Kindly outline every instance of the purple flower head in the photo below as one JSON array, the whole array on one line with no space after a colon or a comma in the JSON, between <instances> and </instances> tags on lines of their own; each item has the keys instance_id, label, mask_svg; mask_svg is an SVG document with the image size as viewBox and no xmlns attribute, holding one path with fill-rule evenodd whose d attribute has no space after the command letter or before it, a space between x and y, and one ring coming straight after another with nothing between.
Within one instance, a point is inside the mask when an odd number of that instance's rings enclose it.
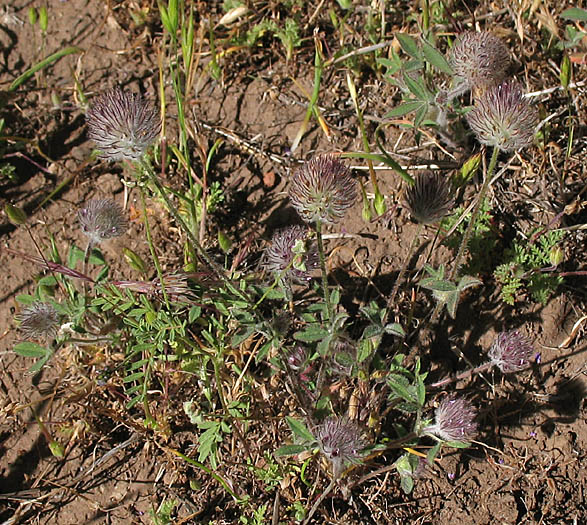
<instances>
[{"instance_id":1,"label":"purple flower head","mask_svg":"<svg viewBox=\"0 0 587 525\"><path fill-rule=\"evenodd\" d=\"M89 239L92 244L97 244L105 240L123 235L128 227L128 223L120 206L110 199L90 200L84 208L79 211L78 215L82 231Z\"/></svg>"},{"instance_id":2,"label":"purple flower head","mask_svg":"<svg viewBox=\"0 0 587 525\"><path fill-rule=\"evenodd\" d=\"M435 435L445 441L451 441L468 442L474 439L477 435L477 424L474 420L476 416L476 411L473 405L465 398L453 397L448 397L443 400L435 411L435 424L424 429L424 432Z\"/></svg>"},{"instance_id":3,"label":"purple flower head","mask_svg":"<svg viewBox=\"0 0 587 525\"><path fill-rule=\"evenodd\" d=\"M493 86L503 81L509 68L510 60L508 49L501 40L490 32L471 32L462 33L449 52L449 62L455 74L467 88L485 88Z\"/></svg>"},{"instance_id":4,"label":"purple flower head","mask_svg":"<svg viewBox=\"0 0 587 525\"><path fill-rule=\"evenodd\" d=\"M59 328L60 322L60 318L59 314L53 305L49 303L39 302L35 302L16 315L16 320L20 322L19 328L23 335L27 339L51 339L55 337Z\"/></svg>"},{"instance_id":5,"label":"purple flower head","mask_svg":"<svg viewBox=\"0 0 587 525\"><path fill-rule=\"evenodd\" d=\"M266 270L278 275L283 273L283 277L299 282L308 282L311 278L311 272L319 267L319 258L317 248L315 243L307 241L307 228L299 226L291 226L278 231L274 235L264 254L262 265Z\"/></svg>"},{"instance_id":6,"label":"purple flower head","mask_svg":"<svg viewBox=\"0 0 587 525\"><path fill-rule=\"evenodd\" d=\"M520 84L514 80L509 80L489 90L476 100L474 108L467 115L467 121L479 141L484 144L498 148L504 151L515 151L532 144L538 121L538 113L523 96Z\"/></svg>"},{"instance_id":7,"label":"purple flower head","mask_svg":"<svg viewBox=\"0 0 587 525\"><path fill-rule=\"evenodd\" d=\"M325 420L318 428L316 437L321 451L327 459L331 462L333 470L333 477L338 478L344 471L347 465L352 464L358 464L361 460L361 452L365 445L361 437L360 431L357 425L346 418L342 418L333 416Z\"/></svg>"},{"instance_id":8,"label":"purple flower head","mask_svg":"<svg viewBox=\"0 0 587 525\"><path fill-rule=\"evenodd\" d=\"M323 155L314 158L306 163L294 173L290 180L289 195L292 204L306 223L335 223L344 217L346 210L354 204L357 198L357 187L347 166L336 157L332 155Z\"/></svg>"},{"instance_id":9,"label":"purple flower head","mask_svg":"<svg viewBox=\"0 0 587 525\"><path fill-rule=\"evenodd\" d=\"M448 214L454 205L453 194L450 181L445 177L437 173L425 173L416 178L415 183L408 188L405 193L405 203L412 217L418 222L424 224L433 223L438 221Z\"/></svg>"},{"instance_id":10,"label":"purple flower head","mask_svg":"<svg viewBox=\"0 0 587 525\"><path fill-rule=\"evenodd\" d=\"M289 352L287 357L287 361L291 369L295 371L300 371L306 365L307 359L307 353L305 349L301 346L297 346Z\"/></svg>"},{"instance_id":11,"label":"purple flower head","mask_svg":"<svg viewBox=\"0 0 587 525\"><path fill-rule=\"evenodd\" d=\"M534 349L531 341L515 329L510 331L502 332L498 334L488 353L491 360L492 364L496 366L505 374L519 371L528 367L534 353Z\"/></svg>"},{"instance_id":12,"label":"purple flower head","mask_svg":"<svg viewBox=\"0 0 587 525\"><path fill-rule=\"evenodd\" d=\"M118 87L99 96L93 103L86 116L89 137L101 152L101 156L112 161L124 160L137 161L143 156L147 149L155 140L161 129L160 119L156 110L141 95L123 91Z\"/></svg>"}]
</instances>

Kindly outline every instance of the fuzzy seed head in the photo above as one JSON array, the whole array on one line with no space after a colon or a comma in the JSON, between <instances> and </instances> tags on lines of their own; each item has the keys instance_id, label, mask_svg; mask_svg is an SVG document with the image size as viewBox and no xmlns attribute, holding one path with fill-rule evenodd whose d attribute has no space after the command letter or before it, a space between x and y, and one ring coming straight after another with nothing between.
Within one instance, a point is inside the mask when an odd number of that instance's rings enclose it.
<instances>
[{"instance_id":1,"label":"fuzzy seed head","mask_svg":"<svg viewBox=\"0 0 587 525\"><path fill-rule=\"evenodd\" d=\"M405 195L405 203L412 217L418 222L424 224L434 223L440 220L450 212L454 204L452 188L450 181L438 173L425 173L417 177L414 184L407 189Z\"/></svg>"},{"instance_id":2,"label":"fuzzy seed head","mask_svg":"<svg viewBox=\"0 0 587 525\"><path fill-rule=\"evenodd\" d=\"M89 239L91 243L96 244L109 239L123 235L128 227L128 223L120 206L110 199L102 199L98 200L91 200L78 213L80 223L82 231Z\"/></svg>"},{"instance_id":3,"label":"fuzzy seed head","mask_svg":"<svg viewBox=\"0 0 587 525\"><path fill-rule=\"evenodd\" d=\"M333 469L333 478L339 478L348 464L358 464L361 460L361 452L365 445L361 437L360 431L357 425L346 418L334 417L330 417L323 422L318 428L317 437L320 449L326 458L331 462Z\"/></svg>"},{"instance_id":4,"label":"fuzzy seed head","mask_svg":"<svg viewBox=\"0 0 587 525\"><path fill-rule=\"evenodd\" d=\"M306 240L307 234L307 228L299 226L292 226L280 230L275 233L270 244L265 250L262 263L264 269L277 275L284 273L283 277L299 282L308 282L311 278L311 272L319 267L319 258L316 244Z\"/></svg>"},{"instance_id":5,"label":"fuzzy seed head","mask_svg":"<svg viewBox=\"0 0 587 525\"><path fill-rule=\"evenodd\" d=\"M460 35L457 41L450 50L449 57L449 62L456 76L470 88L474 87L482 89L496 85L503 81L509 68L510 60L508 49L500 39L491 33L485 32L466 32Z\"/></svg>"},{"instance_id":6,"label":"fuzzy seed head","mask_svg":"<svg viewBox=\"0 0 587 525\"><path fill-rule=\"evenodd\" d=\"M520 84L514 80L509 80L488 90L475 102L475 106L467 115L467 121L479 141L484 144L498 148L503 151L515 151L532 144L538 121L538 114L536 110L523 96Z\"/></svg>"},{"instance_id":7,"label":"fuzzy seed head","mask_svg":"<svg viewBox=\"0 0 587 525\"><path fill-rule=\"evenodd\" d=\"M19 328L23 335L27 339L51 339L55 337L60 325L60 317L57 311L51 303L35 302L17 314L15 318L20 324Z\"/></svg>"},{"instance_id":8,"label":"fuzzy seed head","mask_svg":"<svg viewBox=\"0 0 587 525\"><path fill-rule=\"evenodd\" d=\"M289 188L289 196L292 204L306 223L335 223L343 218L347 209L353 205L357 198L357 190L356 185L347 166L333 155L323 155L314 158L307 162L292 175Z\"/></svg>"},{"instance_id":9,"label":"fuzzy seed head","mask_svg":"<svg viewBox=\"0 0 587 525\"><path fill-rule=\"evenodd\" d=\"M100 151L102 157L112 161L124 160L137 161L143 156L149 146L154 142L161 130L160 118L156 110L140 95L130 92L123 91L118 87L99 96L88 111L86 117L88 128L88 135Z\"/></svg>"},{"instance_id":10,"label":"fuzzy seed head","mask_svg":"<svg viewBox=\"0 0 587 525\"><path fill-rule=\"evenodd\" d=\"M446 441L453 441L468 442L474 439L477 435L477 424L474 420L476 416L476 411L473 405L465 398L450 397L443 400L435 412L435 424L424 430Z\"/></svg>"},{"instance_id":11,"label":"fuzzy seed head","mask_svg":"<svg viewBox=\"0 0 587 525\"><path fill-rule=\"evenodd\" d=\"M512 330L499 333L488 353L492 363L500 369L504 374L520 371L528 367L534 353L534 349L531 341L516 330Z\"/></svg>"}]
</instances>

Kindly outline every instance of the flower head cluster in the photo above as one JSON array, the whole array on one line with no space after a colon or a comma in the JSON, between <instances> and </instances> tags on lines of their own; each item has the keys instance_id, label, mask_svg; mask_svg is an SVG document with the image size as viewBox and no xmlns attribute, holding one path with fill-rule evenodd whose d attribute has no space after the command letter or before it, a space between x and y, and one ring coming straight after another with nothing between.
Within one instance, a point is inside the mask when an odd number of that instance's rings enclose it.
<instances>
[{"instance_id":1,"label":"flower head cluster","mask_svg":"<svg viewBox=\"0 0 587 525\"><path fill-rule=\"evenodd\" d=\"M414 184L407 189L405 195L405 200L407 208L414 219L420 223L425 224L437 222L449 213L454 204L453 194L451 184L446 178L437 173L425 173L417 177Z\"/></svg>"},{"instance_id":2,"label":"flower head cluster","mask_svg":"<svg viewBox=\"0 0 587 525\"><path fill-rule=\"evenodd\" d=\"M86 116L89 138L94 141L102 156L112 161L125 160L137 161L143 156L147 149L155 140L161 129L160 119L155 109L141 95L123 91L118 87L99 96L88 111Z\"/></svg>"},{"instance_id":3,"label":"flower head cluster","mask_svg":"<svg viewBox=\"0 0 587 525\"><path fill-rule=\"evenodd\" d=\"M314 158L306 163L294 173L291 179L289 189L289 195L291 202L304 221L308 223L335 223L344 217L346 210L354 204L357 198L357 190L356 185L347 166L333 155L323 155Z\"/></svg>"},{"instance_id":4,"label":"flower head cluster","mask_svg":"<svg viewBox=\"0 0 587 525\"><path fill-rule=\"evenodd\" d=\"M500 149L504 151L515 151L531 144L538 124L538 113L523 96L520 84L514 80L509 80L490 89L477 99L474 107L467 115L467 121L480 142Z\"/></svg>"},{"instance_id":5,"label":"flower head cluster","mask_svg":"<svg viewBox=\"0 0 587 525\"><path fill-rule=\"evenodd\" d=\"M89 239L92 244L97 244L105 240L123 235L128 227L128 223L120 206L110 199L90 200L84 208L79 211L78 215L82 231Z\"/></svg>"},{"instance_id":6,"label":"flower head cluster","mask_svg":"<svg viewBox=\"0 0 587 525\"><path fill-rule=\"evenodd\" d=\"M531 341L516 330L512 330L499 333L488 353L492 363L500 369L502 373L510 373L519 371L528 367L534 351Z\"/></svg>"},{"instance_id":7,"label":"flower head cluster","mask_svg":"<svg viewBox=\"0 0 587 525\"><path fill-rule=\"evenodd\" d=\"M435 411L435 424L423 430L429 434L433 434L445 441L453 441L468 442L474 439L477 435L477 424L474 420L476 416L476 411L473 405L465 398L451 397L444 399Z\"/></svg>"},{"instance_id":8,"label":"flower head cluster","mask_svg":"<svg viewBox=\"0 0 587 525\"><path fill-rule=\"evenodd\" d=\"M344 471L345 467L351 464L355 464L361 462L361 451L366 446L361 437L360 431L357 425L346 418L334 417L334 416L325 420L318 428L316 437L321 451L327 459L331 462L333 469L333 477L338 478Z\"/></svg>"},{"instance_id":9,"label":"flower head cluster","mask_svg":"<svg viewBox=\"0 0 587 525\"><path fill-rule=\"evenodd\" d=\"M19 328L25 338L30 339L51 339L55 337L59 328L60 322L60 315L52 304L43 302L35 302L16 315L16 320L20 322Z\"/></svg>"},{"instance_id":10,"label":"flower head cluster","mask_svg":"<svg viewBox=\"0 0 587 525\"><path fill-rule=\"evenodd\" d=\"M274 235L269 246L265 250L262 265L266 270L278 275L284 273L284 277L300 282L308 282L311 278L311 272L319 267L319 259L316 244L306 241L307 229L300 226L291 226L278 231Z\"/></svg>"},{"instance_id":11,"label":"flower head cluster","mask_svg":"<svg viewBox=\"0 0 587 525\"><path fill-rule=\"evenodd\" d=\"M467 88L478 88L482 89L496 85L503 81L506 75L510 60L508 49L502 41L490 32L471 32L462 33L449 52L449 62L455 74Z\"/></svg>"}]
</instances>

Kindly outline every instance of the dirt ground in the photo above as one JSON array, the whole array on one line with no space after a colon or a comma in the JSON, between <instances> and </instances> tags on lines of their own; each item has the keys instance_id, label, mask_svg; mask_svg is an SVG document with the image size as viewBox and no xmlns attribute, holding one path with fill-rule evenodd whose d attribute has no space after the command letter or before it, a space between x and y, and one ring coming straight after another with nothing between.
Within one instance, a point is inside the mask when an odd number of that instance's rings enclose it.
<instances>
[{"instance_id":1,"label":"dirt ground","mask_svg":"<svg viewBox=\"0 0 587 525\"><path fill-rule=\"evenodd\" d=\"M0 522L5 523L107 524L156 523L149 513L168 498L179 501L172 523L255 523L240 520L243 511L211 477L181 461L171 450L193 453L198 433L180 407L199 393L197 382L174 382L168 409L177 415L166 437L155 437L125 412L114 387L100 380L99 371L116 358L116 350L63 348L38 377L26 373L32 361L14 354L11 347L19 340L13 316L19 309L15 296L33 291L39 270L5 249L32 254L53 235L61 254L73 243L83 246L77 223L77 209L90 198L125 195L121 168L92 160L77 83L88 98L119 84L156 99L159 88L157 52L161 35L154 1L49 1L49 22L46 37L28 23L27 8L41 3L17 0L0 9L0 112L10 136L25 139L3 139L3 160L14 166L18 182L0 178L0 206L10 203L29 213L28 228L12 226L5 214L0 215L0 368ZM313 523L378 524L587 524L587 458L585 337L587 306L584 275L569 276L544 306L527 299L510 308L501 301L490 273L485 273L483 290L468 294L455 321L447 318L411 343L411 350L421 355L434 380L464 368L459 352L477 364L499 330L521 327L532 339L540 359L532 368L512 378L491 374L458 382L455 387L471 396L480 407L480 438L472 448L443 455L433 472L417 482L411 495L405 495L393 470L354 485L367 472L388 466L395 458L381 458L344 482L349 490L335 490L324 502ZM220 254L216 240L219 227L234 241L235 250L249 243L251 268L274 230L298 220L286 197L288 175L297 162L321 151L361 151L362 143L342 67L327 70L319 102L332 134L329 141L314 120L294 154L289 150L307 111L306 92L313 86L312 45L288 62L273 41L262 47L238 50L223 60L221 79L215 80L204 69L210 58L205 53L187 114L194 131L211 144L220 137L224 140L212 175L225 187L225 199L209 222L207 245L211 253ZM506 236L511 216L522 217L524 230L547 225L567 206L559 225L571 228L564 246L563 272L585 271L587 103L585 87L575 90L579 110L573 148L566 159L566 127L562 117L552 118L549 143L520 152L491 191L496 234ZM384 219L364 222L359 202L328 244L328 265L344 291L342 305L349 311L390 293L417 229L400 203L401 180L389 169L377 173L391 211ZM281 509L281 522L288 523L284 510L300 500L308 508L327 482L311 491L288 473L275 490L264 490L247 467L247 460L262 468L266 456L290 439L284 417L291 402L288 392L259 376L253 417L246 431L246 452L234 435L222 443L222 472L236 490L269 507L267 524L274 508ZM480 20L481 27L494 30L511 44L517 74L533 92L559 85L557 67L551 58L542 61L536 41L548 21L536 16L525 22L525 40L520 43L516 2L497 1L470 5L478 17L495 11L495 17ZM387 142L400 162L424 164L428 160L459 164L478 146L472 143L449 151L431 132L416 143L412 134L391 126L385 130ZM132 220L129 235L104 245L111 272L123 279L138 278L120 256L125 246L148 259L149 251L137 212L138 196L131 188L128 201ZM154 236L165 271L182 265L181 235L157 200L149 203ZM361 78L360 95L368 126L374 127L398 99L394 88L366 70ZM41 58L68 45L83 49L58 61L11 93L7 85ZM563 105L559 91L535 97L543 119ZM421 309L433 307L423 290L401 289L396 320L414 292ZM218 20L223 13L220 2L195 2L199 19ZM390 32L407 29L406 7L398 5L390 17ZM63 459L52 456L40 419L66 449ZM430 228L414 259L422 261L435 233ZM437 265L451 256L446 247L438 248L429 263ZM560 13L567 5L544 5L537 14ZM354 171L369 187L364 164L353 162ZM169 134L175 133L175 109L171 104L168 115ZM136 24L130 14L144 8L146 24ZM586 65L577 64L574 81L585 80ZM166 183L180 187L182 182L169 173ZM327 15L319 15L320 24L327 25Z\"/></svg>"}]
</instances>

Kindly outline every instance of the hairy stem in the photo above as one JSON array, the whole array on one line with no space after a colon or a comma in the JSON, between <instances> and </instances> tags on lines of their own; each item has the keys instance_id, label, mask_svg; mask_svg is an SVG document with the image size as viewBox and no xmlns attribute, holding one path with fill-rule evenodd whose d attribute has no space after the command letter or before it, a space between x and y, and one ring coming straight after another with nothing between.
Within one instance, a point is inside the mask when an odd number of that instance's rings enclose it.
<instances>
[{"instance_id":1,"label":"hairy stem","mask_svg":"<svg viewBox=\"0 0 587 525\"><path fill-rule=\"evenodd\" d=\"M327 314L329 322L333 319L333 312L328 285L328 280L326 267L322 233L322 225L320 221L316 221L316 226L317 240L319 256L322 278L322 284L324 297L327 309Z\"/></svg>"}]
</instances>

